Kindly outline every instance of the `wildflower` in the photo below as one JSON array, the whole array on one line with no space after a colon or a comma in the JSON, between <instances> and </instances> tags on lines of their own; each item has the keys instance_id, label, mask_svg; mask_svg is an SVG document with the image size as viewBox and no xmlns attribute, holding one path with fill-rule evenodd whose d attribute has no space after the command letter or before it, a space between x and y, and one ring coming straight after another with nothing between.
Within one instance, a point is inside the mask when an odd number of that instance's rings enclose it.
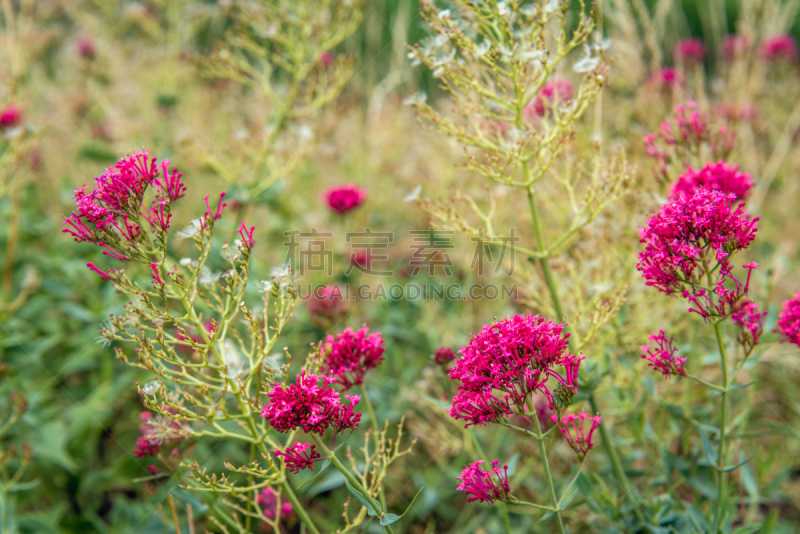
<instances>
[{"instance_id":1,"label":"wildflower","mask_svg":"<svg viewBox=\"0 0 800 534\"><path fill-rule=\"evenodd\" d=\"M456 358L454 351L449 347L440 347L436 352L434 358L435 362L440 365L446 366L450 362L455 360Z\"/></svg>"},{"instance_id":2,"label":"wildflower","mask_svg":"<svg viewBox=\"0 0 800 534\"><path fill-rule=\"evenodd\" d=\"M0 111L0 127L4 130L12 128L16 126L21 122L22 115L18 105L13 104Z\"/></svg>"},{"instance_id":3,"label":"wildflower","mask_svg":"<svg viewBox=\"0 0 800 534\"><path fill-rule=\"evenodd\" d=\"M754 104L750 103L724 102L720 102L715 108L717 115L730 122L741 122L754 120L758 115L758 109Z\"/></svg>"},{"instance_id":4,"label":"wildflower","mask_svg":"<svg viewBox=\"0 0 800 534\"><path fill-rule=\"evenodd\" d=\"M307 375L303 370L294 383L285 388L276 383L269 395L271 401L261 410L261 416L266 418L272 427L281 433L301 428L306 432L321 434L331 426L336 433L357 428L362 414L353 412L353 408L360 400L360 396L344 396L351 402L349 406L342 404L339 393L328 387L334 379L313 375ZM322 388L318 384L319 380L323 381Z\"/></svg>"},{"instance_id":5,"label":"wildflower","mask_svg":"<svg viewBox=\"0 0 800 534\"><path fill-rule=\"evenodd\" d=\"M498 461L491 462L492 470L487 472L480 468L483 460L465 466L457 480L461 482L456 491L464 491L468 496L468 502L477 501L493 503L497 500L502 501L506 500L510 497L511 491L507 477L508 466L504 465L501 472Z\"/></svg>"},{"instance_id":6,"label":"wildflower","mask_svg":"<svg viewBox=\"0 0 800 534\"><path fill-rule=\"evenodd\" d=\"M263 488L258 496L257 501L262 508L264 516L271 521L274 521L277 517L284 518L290 516L293 511L293 505L289 502L282 502L278 510L278 497L275 491L271 488Z\"/></svg>"},{"instance_id":7,"label":"wildflower","mask_svg":"<svg viewBox=\"0 0 800 534\"><path fill-rule=\"evenodd\" d=\"M716 262L719 269L718 276L721 283L728 279L735 280L731 275L732 266L729 258L732 253L746 249L755 237L757 217L751 219L744 210L742 203L734 209L735 194L702 188L689 195L682 193L668 201L647 223L640 233L640 242L645 244L645 250L640 253L637 267L648 285L672 295L688 286L702 285L700 266L707 262ZM720 287L718 291L722 297L724 288Z\"/></svg>"},{"instance_id":8,"label":"wildflower","mask_svg":"<svg viewBox=\"0 0 800 534\"><path fill-rule=\"evenodd\" d=\"M782 310L778 316L776 332L781 332L784 342L788 342L800 346L800 291L792 297L793 298L784 302L782 306Z\"/></svg>"},{"instance_id":9,"label":"wildflower","mask_svg":"<svg viewBox=\"0 0 800 534\"><path fill-rule=\"evenodd\" d=\"M718 190L724 193L734 194L734 201L740 201L745 200L754 185L749 174L738 172L738 166L719 161L719 162L705 165L702 169L696 170L690 167L685 173L678 177L678 181L672 186L671 197L675 198L680 194L690 195L700 188L706 188Z\"/></svg>"},{"instance_id":10,"label":"wildflower","mask_svg":"<svg viewBox=\"0 0 800 534\"><path fill-rule=\"evenodd\" d=\"M648 84L653 85L668 89L677 88L681 87L683 85L684 81L683 75L673 67L663 67L651 75Z\"/></svg>"},{"instance_id":11,"label":"wildflower","mask_svg":"<svg viewBox=\"0 0 800 534\"><path fill-rule=\"evenodd\" d=\"M256 226L251 226L249 230L248 229L245 222L243 222L237 231L240 234L242 243L246 248L248 250L253 248L254 244L253 233Z\"/></svg>"},{"instance_id":12,"label":"wildflower","mask_svg":"<svg viewBox=\"0 0 800 534\"><path fill-rule=\"evenodd\" d=\"M466 420L465 428L474 425L484 426L490 422L496 422L511 415L511 410L507 394L504 402L498 399L489 392L480 392L465 390L461 390L453 397L451 409L448 412L452 418Z\"/></svg>"},{"instance_id":13,"label":"wildflower","mask_svg":"<svg viewBox=\"0 0 800 534\"><path fill-rule=\"evenodd\" d=\"M736 304L731 314L732 321L739 327L740 331L737 339L742 345L748 353L753 347L759 343L759 339L763 332L763 323L769 310L758 311L759 306L751 301L743 301Z\"/></svg>"},{"instance_id":14,"label":"wildflower","mask_svg":"<svg viewBox=\"0 0 800 534\"><path fill-rule=\"evenodd\" d=\"M345 214L358 207L364 200L366 196L366 191L356 187L353 183L349 184L333 186L323 193L323 199L327 202L330 209L336 213L341 215Z\"/></svg>"},{"instance_id":15,"label":"wildflower","mask_svg":"<svg viewBox=\"0 0 800 534\"><path fill-rule=\"evenodd\" d=\"M309 310L313 319L319 322L329 322L339 318L345 314L347 310L347 304L343 297L341 288L338 285L318 287L312 294L309 299Z\"/></svg>"},{"instance_id":16,"label":"wildflower","mask_svg":"<svg viewBox=\"0 0 800 534\"><path fill-rule=\"evenodd\" d=\"M138 427L141 435L136 441L134 452L135 457L155 456L160 451L161 445L168 441L179 439L185 436L186 432L183 428L180 423L162 415L153 416L151 412L141 412L140 417L142 424Z\"/></svg>"},{"instance_id":17,"label":"wildflower","mask_svg":"<svg viewBox=\"0 0 800 534\"><path fill-rule=\"evenodd\" d=\"M345 390L363 383L363 377L367 370L375 368L384 360L383 354L385 350L383 346L383 340L379 332L368 334L370 328L364 327L355 332L348 326L344 331L336 336L328 335L325 341L322 371L327 375L334 377L334 381L342 385Z\"/></svg>"},{"instance_id":18,"label":"wildflower","mask_svg":"<svg viewBox=\"0 0 800 534\"><path fill-rule=\"evenodd\" d=\"M94 60L96 53L96 46L94 41L90 37L86 36L80 36L76 41L76 49L80 57L87 60Z\"/></svg>"},{"instance_id":19,"label":"wildflower","mask_svg":"<svg viewBox=\"0 0 800 534\"><path fill-rule=\"evenodd\" d=\"M792 62L798 59L798 48L794 38L786 34L779 34L766 38L761 45L760 54L762 58L769 61L773 61L781 59L787 61Z\"/></svg>"},{"instance_id":20,"label":"wildflower","mask_svg":"<svg viewBox=\"0 0 800 534\"><path fill-rule=\"evenodd\" d=\"M547 82L539 91L535 99L525 107L524 113L529 117L536 116L543 117L546 113L554 108L565 104L573 98L573 84L569 80L557 79L552 82Z\"/></svg>"},{"instance_id":21,"label":"wildflower","mask_svg":"<svg viewBox=\"0 0 800 534\"><path fill-rule=\"evenodd\" d=\"M557 416L552 416L552 421L557 424L559 430L576 453L583 459L593 445L592 440L593 431L601 424L602 420L598 414L591 418L586 412L577 414L566 414L559 420ZM585 431L585 424L588 419L592 423L587 435Z\"/></svg>"},{"instance_id":22,"label":"wildflower","mask_svg":"<svg viewBox=\"0 0 800 534\"><path fill-rule=\"evenodd\" d=\"M464 403L476 402L476 409L482 409L488 398L480 396L463 394L463 392L486 393L496 390L507 396L506 407L509 412L512 401L520 412L527 412L525 404L527 397L536 392L544 394L552 407L567 404L577 391L577 371L582 357L577 357L568 352L568 334L562 334L566 325L559 325L538 316L526 315L517 315L492 325L484 325L481 332L472 338L460 352L461 356L449 372L450 379L462 381L451 414L456 417L465 412Z\"/></svg>"},{"instance_id":23,"label":"wildflower","mask_svg":"<svg viewBox=\"0 0 800 534\"><path fill-rule=\"evenodd\" d=\"M85 265L92 271L95 272L100 275L100 277L104 280L112 280L112 278L109 272L101 270L94 265L93 262L89 262Z\"/></svg>"},{"instance_id":24,"label":"wildflower","mask_svg":"<svg viewBox=\"0 0 800 534\"><path fill-rule=\"evenodd\" d=\"M321 54L320 59L321 64L326 68L330 67L333 62L333 56L331 52L327 51L326 51Z\"/></svg>"},{"instance_id":25,"label":"wildflower","mask_svg":"<svg viewBox=\"0 0 800 534\"><path fill-rule=\"evenodd\" d=\"M676 61L681 60L688 63L691 62L701 63L705 59L706 53L706 49L702 40L695 38L686 38L678 41L673 48L673 57Z\"/></svg>"},{"instance_id":26,"label":"wildflower","mask_svg":"<svg viewBox=\"0 0 800 534\"><path fill-rule=\"evenodd\" d=\"M749 40L744 36L736 34L729 34L724 37L722 44L723 57L727 59L732 59L738 56L744 55L745 52L750 45Z\"/></svg>"},{"instance_id":27,"label":"wildflower","mask_svg":"<svg viewBox=\"0 0 800 534\"><path fill-rule=\"evenodd\" d=\"M649 366L658 371L668 378L672 375L687 376L683 365L687 358L680 358L676 356L677 349L674 345L674 337L666 338L664 331L663 329L657 334L650 336L650 340L658 343L654 349L652 345L641 346L640 348L643 352L642 357L650 362Z\"/></svg>"},{"instance_id":28,"label":"wildflower","mask_svg":"<svg viewBox=\"0 0 800 534\"><path fill-rule=\"evenodd\" d=\"M289 471L296 474L301 470L308 468L313 471L313 462L320 458L320 454L315 450L316 446L308 443L294 443L286 448L285 453L279 450L273 451L276 457L283 456L285 464Z\"/></svg>"}]
</instances>

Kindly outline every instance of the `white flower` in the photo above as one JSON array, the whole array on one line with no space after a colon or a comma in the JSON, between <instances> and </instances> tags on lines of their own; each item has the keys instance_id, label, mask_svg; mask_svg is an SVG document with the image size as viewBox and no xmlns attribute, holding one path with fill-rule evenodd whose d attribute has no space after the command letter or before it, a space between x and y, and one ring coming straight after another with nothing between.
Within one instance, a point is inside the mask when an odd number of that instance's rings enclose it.
<instances>
[{"instance_id":1,"label":"white flower","mask_svg":"<svg viewBox=\"0 0 800 534\"><path fill-rule=\"evenodd\" d=\"M546 4L545 8L545 12L549 13L554 11L558 8L559 4L559 0L551 0Z\"/></svg>"},{"instance_id":2,"label":"white flower","mask_svg":"<svg viewBox=\"0 0 800 534\"><path fill-rule=\"evenodd\" d=\"M596 57L592 57L592 50L588 45L584 45L584 55L573 67L573 71L580 73L588 72L593 70L599 65L600 59Z\"/></svg>"},{"instance_id":3,"label":"white flower","mask_svg":"<svg viewBox=\"0 0 800 534\"><path fill-rule=\"evenodd\" d=\"M426 102L427 98L426 93L419 91L421 92L415 92L410 95L403 100L403 105L411 105L420 104Z\"/></svg>"},{"instance_id":4,"label":"white flower","mask_svg":"<svg viewBox=\"0 0 800 534\"><path fill-rule=\"evenodd\" d=\"M160 381L156 379L144 385L142 389L143 389L144 394L149 395L153 395L157 392L161 385Z\"/></svg>"},{"instance_id":5,"label":"white flower","mask_svg":"<svg viewBox=\"0 0 800 534\"><path fill-rule=\"evenodd\" d=\"M225 339L218 347L218 349L222 354L227 370L227 379L235 379L242 375L245 371L245 365L236 347L231 340Z\"/></svg>"},{"instance_id":6,"label":"white flower","mask_svg":"<svg viewBox=\"0 0 800 534\"><path fill-rule=\"evenodd\" d=\"M176 233L176 237L180 239L185 239L194 237L201 228L201 219L200 218L190 221L188 226L181 230Z\"/></svg>"},{"instance_id":7,"label":"white flower","mask_svg":"<svg viewBox=\"0 0 800 534\"><path fill-rule=\"evenodd\" d=\"M475 54L476 57L481 57L487 53L488 53L491 48L491 44L489 40L485 40L476 47Z\"/></svg>"},{"instance_id":8,"label":"white flower","mask_svg":"<svg viewBox=\"0 0 800 534\"><path fill-rule=\"evenodd\" d=\"M209 284L218 282L221 276L221 272L212 273L208 268L204 266L201 270L199 281L200 284Z\"/></svg>"},{"instance_id":9,"label":"white flower","mask_svg":"<svg viewBox=\"0 0 800 534\"><path fill-rule=\"evenodd\" d=\"M441 19L450 19L450 10L446 9L439 11L438 16Z\"/></svg>"},{"instance_id":10,"label":"white flower","mask_svg":"<svg viewBox=\"0 0 800 534\"><path fill-rule=\"evenodd\" d=\"M192 261L193 261L192 258L181 258L179 262L181 266L187 267L191 265Z\"/></svg>"}]
</instances>

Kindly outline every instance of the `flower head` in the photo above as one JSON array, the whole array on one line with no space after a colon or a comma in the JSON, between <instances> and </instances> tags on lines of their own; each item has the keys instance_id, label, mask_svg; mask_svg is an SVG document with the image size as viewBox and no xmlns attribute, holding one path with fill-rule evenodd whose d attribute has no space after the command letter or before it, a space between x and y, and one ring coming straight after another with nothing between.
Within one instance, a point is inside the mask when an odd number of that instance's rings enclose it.
<instances>
[{"instance_id":1,"label":"flower head","mask_svg":"<svg viewBox=\"0 0 800 534\"><path fill-rule=\"evenodd\" d=\"M310 312L312 316L312 320L323 323L331 322L344 316L347 311L347 302L343 297L341 287L337 285L318 287L310 296L308 303Z\"/></svg>"},{"instance_id":2,"label":"flower head","mask_svg":"<svg viewBox=\"0 0 800 534\"><path fill-rule=\"evenodd\" d=\"M762 58L768 61L773 61L781 59L792 62L798 59L798 48L796 42L792 36L785 34L779 34L766 38L761 45L760 54Z\"/></svg>"},{"instance_id":3,"label":"flower head","mask_svg":"<svg viewBox=\"0 0 800 534\"><path fill-rule=\"evenodd\" d=\"M434 360L437 364L445 366L450 362L455 360L456 356L452 348L448 347L440 347L436 352L434 356Z\"/></svg>"},{"instance_id":4,"label":"flower head","mask_svg":"<svg viewBox=\"0 0 800 534\"><path fill-rule=\"evenodd\" d=\"M16 126L20 123L22 116L21 112L18 106L13 104L0 111L0 128L5 129L11 128Z\"/></svg>"},{"instance_id":5,"label":"flower head","mask_svg":"<svg viewBox=\"0 0 800 534\"><path fill-rule=\"evenodd\" d=\"M561 79L557 79L546 83L538 92L536 98L531 101L526 107L524 112L528 117L537 116L542 117L555 107L563 105L573 98L574 87L571 81Z\"/></svg>"},{"instance_id":6,"label":"flower head","mask_svg":"<svg viewBox=\"0 0 800 534\"><path fill-rule=\"evenodd\" d=\"M453 398L451 407L449 411L450 416L456 419L461 419L467 421L464 428L474 425L484 426L490 422L496 422L511 415L511 408L509 404L508 395L506 395L504 402L498 399L490 392L478 391L460 390Z\"/></svg>"},{"instance_id":7,"label":"flower head","mask_svg":"<svg viewBox=\"0 0 800 534\"><path fill-rule=\"evenodd\" d=\"M363 383L363 377L367 370L375 368L384 360L383 354L385 350L382 337L379 331L368 335L369 329L364 327L355 332L348 326L343 332L335 336L327 335L323 348L324 356L322 371L327 375L331 375L335 381L347 389Z\"/></svg>"},{"instance_id":8,"label":"flower head","mask_svg":"<svg viewBox=\"0 0 800 534\"><path fill-rule=\"evenodd\" d=\"M736 34L729 34L724 37L722 44L723 57L727 59L732 59L739 55L743 55L750 45L749 40L744 36Z\"/></svg>"},{"instance_id":9,"label":"flower head","mask_svg":"<svg viewBox=\"0 0 800 534\"><path fill-rule=\"evenodd\" d=\"M706 53L706 49L702 40L695 38L686 38L678 41L673 48L673 57L676 61L681 60L687 62L695 62L700 63L705 59Z\"/></svg>"},{"instance_id":10,"label":"flower head","mask_svg":"<svg viewBox=\"0 0 800 534\"><path fill-rule=\"evenodd\" d=\"M651 85L657 86L666 89L670 89L682 86L684 82L683 75L676 69L672 67L662 67L650 76L648 83Z\"/></svg>"},{"instance_id":11,"label":"flower head","mask_svg":"<svg viewBox=\"0 0 800 534\"><path fill-rule=\"evenodd\" d=\"M800 346L800 291L791 298L783 303L781 312L778 317L776 331L782 334L784 342L788 342Z\"/></svg>"},{"instance_id":12,"label":"flower head","mask_svg":"<svg viewBox=\"0 0 800 534\"><path fill-rule=\"evenodd\" d=\"M265 517L271 521L274 521L277 517L284 518L290 516L293 511L293 505L289 502L285 501L281 502L280 509L278 509L278 497L275 491L271 488L267 487L262 489L257 499L258 503L262 508Z\"/></svg>"},{"instance_id":13,"label":"flower head","mask_svg":"<svg viewBox=\"0 0 800 534\"><path fill-rule=\"evenodd\" d=\"M552 416L552 421L556 423L562 434L576 453L577 453L582 460L593 446L592 437L594 430L601 424L602 420L599 414L591 417L586 412L577 414L566 414L559 420L557 416ZM591 426L587 434L585 430L585 424L587 420L591 421Z\"/></svg>"},{"instance_id":14,"label":"flower head","mask_svg":"<svg viewBox=\"0 0 800 534\"><path fill-rule=\"evenodd\" d=\"M680 358L676 356L677 348L674 344L674 337L666 338L664 330L660 330L658 334L650 335L650 340L655 342L656 346L650 345L641 346L640 348L643 352L642 357L649 361L649 365L655 370L661 372L664 376L668 378L672 375L686 376L686 372L683 365L687 358Z\"/></svg>"},{"instance_id":15,"label":"flower head","mask_svg":"<svg viewBox=\"0 0 800 534\"><path fill-rule=\"evenodd\" d=\"M677 182L672 186L671 197L675 198L680 194L690 195L700 188L706 188L718 190L724 193L734 194L734 201L740 201L745 200L754 185L749 174L738 172L738 166L719 161L719 162L705 165L702 169L698 170L689 167L687 171L679 177Z\"/></svg>"},{"instance_id":16,"label":"flower head","mask_svg":"<svg viewBox=\"0 0 800 534\"><path fill-rule=\"evenodd\" d=\"M339 185L331 187L323 194L323 198L327 203L330 209L336 213L342 215L347 213L361 205L365 199L367 191L357 188L352 182L351 184Z\"/></svg>"},{"instance_id":17,"label":"flower head","mask_svg":"<svg viewBox=\"0 0 800 534\"><path fill-rule=\"evenodd\" d=\"M476 425L492 418L474 416L470 413L485 413L487 406L491 408L490 413L498 415L510 412L510 401L522 412L526 412L525 401L531 394L538 392L544 394L552 407L566 406L577 391L577 372L582 357L577 357L568 352L568 334L563 333L564 325L559 325L538 316L526 315L518 315L491 325L485 325L480 333L472 338L460 352L461 356L449 372L450 378L462 382L450 413L453 417L465 419ZM489 398L494 390L504 396L505 402ZM475 409L471 412L465 406L471 402Z\"/></svg>"},{"instance_id":18,"label":"flower head","mask_svg":"<svg viewBox=\"0 0 800 534\"><path fill-rule=\"evenodd\" d=\"M731 314L734 324L738 326L740 330L737 340L744 347L746 352L750 352L754 346L758 344L763 331L763 323L769 310L758 311L759 306L753 302L748 300L744 300L735 305Z\"/></svg>"},{"instance_id":19,"label":"flower head","mask_svg":"<svg viewBox=\"0 0 800 534\"><path fill-rule=\"evenodd\" d=\"M321 54L320 59L321 64L326 68L330 67L333 62L333 55L330 51L326 51Z\"/></svg>"},{"instance_id":20,"label":"flower head","mask_svg":"<svg viewBox=\"0 0 800 534\"><path fill-rule=\"evenodd\" d=\"M463 469L461 474L457 479L460 483L456 491L464 491L468 496L468 502L477 501L493 503L497 500L502 501L506 500L510 497L511 491L507 477L507 466L503 466L503 471L500 470L498 461L491 462L492 470L487 472L480 468L483 460L470 464Z\"/></svg>"},{"instance_id":21,"label":"flower head","mask_svg":"<svg viewBox=\"0 0 800 534\"><path fill-rule=\"evenodd\" d=\"M286 448L285 453L279 450L273 451L276 457L283 456L285 464L289 471L296 474L301 470L308 468L313 471L313 462L320 458L320 454L315 450L316 446L308 443L294 443Z\"/></svg>"},{"instance_id":22,"label":"flower head","mask_svg":"<svg viewBox=\"0 0 800 534\"><path fill-rule=\"evenodd\" d=\"M96 52L96 46L94 41L91 37L85 36L80 36L76 41L75 45L79 56L84 59L91 60L95 58Z\"/></svg>"},{"instance_id":23,"label":"flower head","mask_svg":"<svg viewBox=\"0 0 800 534\"><path fill-rule=\"evenodd\" d=\"M272 427L281 433L301 428L308 433L322 434L331 426L336 433L357 428L361 417L361 413L354 413L353 408L360 400L360 396L344 396L350 402L349 406L342 404L339 393L329 386L333 379L314 375L307 375L303 370L294 383L284 388L277 383L269 394L270 402L261 410L261 416L266 418ZM321 388L318 384L321 379L323 383Z\"/></svg>"},{"instance_id":24,"label":"flower head","mask_svg":"<svg viewBox=\"0 0 800 534\"><path fill-rule=\"evenodd\" d=\"M637 267L648 285L671 295L682 290L687 286L702 285L699 278L705 261L719 266L718 275L721 283L731 277L730 254L747 248L755 237L757 217L751 219L744 210L742 204L734 208L735 194L702 188L690 195L682 193L668 201L657 213L652 216L640 233L640 242L645 244L645 250L640 253Z\"/></svg>"}]
</instances>

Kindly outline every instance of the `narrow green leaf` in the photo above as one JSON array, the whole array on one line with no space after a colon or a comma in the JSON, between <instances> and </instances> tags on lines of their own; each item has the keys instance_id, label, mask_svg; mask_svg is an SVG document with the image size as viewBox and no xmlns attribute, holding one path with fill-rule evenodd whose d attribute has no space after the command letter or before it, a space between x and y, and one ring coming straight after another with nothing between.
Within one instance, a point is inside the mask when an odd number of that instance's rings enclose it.
<instances>
[{"instance_id":1,"label":"narrow green leaf","mask_svg":"<svg viewBox=\"0 0 800 534\"><path fill-rule=\"evenodd\" d=\"M731 534L753 534L757 532L761 529L761 524L758 525L744 526L738 528L731 532Z\"/></svg>"},{"instance_id":2,"label":"narrow green leaf","mask_svg":"<svg viewBox=\"0 0 800 534\"><path fill-rule=\"evenodd\" d=\"M346 487L365 507L369 516L377 517L378 515L377 511L373 507L371 503L359 492L354 488L352 486L349 481L345 480Z\"/></svg>"},{"instance_id":3,"label":"narrow green leaf","mask_svg":"<svg viewBox=\"0 0 800 534\"><path fill-rule=\"evenodd\" d=\"M715 451L709 438L707 434L703 428L699 427L700 432L702 440L702 444L705 456L707 460L711 465L715 467L717 466L718 458L717 452Z\"/></svg>"},{"instance_id":4,"label":"narrow green leaf","mask_svg":"<svg viewBox=\"0 0 800 534\"><path fill-rule=\"evenodd\" d=\"M555 512L551 510L544 514L544 516L537 522L540 523L550 518L554 513Z\"/></svg>"},{"instance_id":5,"label":"narrow green leaf","mask_svg":"<svg viewBox=\"0 0 800 534\"><path fill-rule=\"evenodd\" d=\"M322 465L318 472L312 477L297 487L297 491L301 489L307 485L321 475L326 468L331 464L330 460L325 460Z\"/></svg>"},{"instance_id":6,"label":"narrow green leaf","mask_svg":"<svg viewBox=\"0 0 800 534\"><path fill-rule=\"evenodd\" d=\"M751 382L749 383L740 385L730 386L729 385L728 392L746 388L750 386L751 385L755 384L755 382ZM718 390L713 390L709 395L713 396L714 395L721 395L722 392Z\"/></svg>"},{"instance_id":7,"label":"narrow green leaf","mask_svg":"<svg viewBox=\"0 0 800 534\"><path fill-rule=\"evenodd\" d=\"M424 488L420 488L420 489L404 512L400 515L392 514L387 514L380 519L380 524L384 526L392 524L406 515L413 505L418 496L419 496Z\"/></svg>"},{"instance_id":8,"label":"narrow green leaf","mask_svg":"<svg viewBox=\"0 0 800 534\"><path fill-rule=\"evenodd\" d=\"M722 468L718 468L719 470L727 472L733 471L737 469L745 464L751 460L754 456L760 452L760 448L744 460L740 462L740 463L733 466L730 466Z\"/></svg>"},{"instance_id":9,"label":"narrow green leaf","mask_svg":"<svg viewBox=\"0 0 800 534\"><path fill-rule=\"evenodd\" d=\"M580 473L576 481L576 485L581 492L586 498L593 494L593 488L590 479L584 473Z\"/></svg>"}]
</instances>

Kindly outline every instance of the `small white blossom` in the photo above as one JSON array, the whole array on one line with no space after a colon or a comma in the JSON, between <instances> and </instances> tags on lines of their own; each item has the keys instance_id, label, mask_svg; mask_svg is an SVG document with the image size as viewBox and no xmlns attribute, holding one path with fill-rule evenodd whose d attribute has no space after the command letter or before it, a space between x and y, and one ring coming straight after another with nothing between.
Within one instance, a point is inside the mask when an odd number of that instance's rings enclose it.
<instances>
[{"instance_id":1,"label":"small white blossom","mask_svg":"<svg viewBox=\"0 0 800 534\"><path fill-rule=\"evenodd\" d=\"M441 19L450 19L450 10L446 9L439 11L438 16Z\"/></svg>"},{"instance_id":2,"label":"small white blossom","mask_svg":"<svg viewBox=\"0 0 800 534\"><path fill-rule=\"evenodd\" d=\"M156 379L144 385L142 389L145 395L153 395L157 392L161 385L160 381Z\"/></svg>"},{"instance_id":3,"label":"small white blossom","mask_svg":"<svg viewBox=\"0 0 800 534\"><path fill-rule=\"evenodd\" d=\"M427 99L426 93L422 92L414 92L403 100L403 105L413 105L418 104L425 103Z\"/></svg>"},{"instance_id":4,"label":"small white blossom","mask_svg":"<svg viewBox=\"0 0 800 534\"><path fill-rule=\"evenodd\" d=\"M194 237L201 228L201 219L198 218L190 222L188 226L181 230L176 233L176 237L180 239L185 239Z\"/></svg>"},{"instance_id":5,"label":"small white blossom","mask_svg":"<svg viewBox=\"0 0 800 534\"><path fill-rule=\"evenodd\" d=\"M204 266L201 270L199 279L199 283L205 285L215 283L219 281L221 276L221 272L212 273L208 268Z\"/></svg>"},{"instance_id":6,"label":"small white blossom","mask_svg":"<svg viewBox=\"0 0 800 534\"><path fill-rule=\"evenodd\" d=\"M225 339L218 347L218 349L222 354L227 370L227 379L235 379L242 375L245 371L245 365L238 350L232 341Z\"/></svg>"},{"instance_id":7,"label":"small white blossom","mask_svg":"<svg viewBox=\"0 0 800 534\"><path fill-rule=\"evenodd\" d=\"M545 8L545 12L549 13L554 11L558 8L559 4L559 0L551 0L546 4Z\"/></svg>"},{"instance_id":8,"label":"small white blossom","mask_svg":"<svg viewBox=\"0 0 800 534\"><path fill-rule=\"evenodd\" d=\"M487 53L488 53L491 48L491 41L485 40L479 44L476 48L475 53L476 57L481 57Z\"/></svg>"},{"instance_id":9,"label":"small white blossom","mask_svg":"<svg viewBox=\"0 0 800 534\"><path fill-rule=\"evenodd\" d=\"M179 262L181 266L187 267L191 265L192 261L193 261L192 258L181 258Z\"/></svg>"},{"instance_id":10,"label":"small white blossom","mask_svg":"<svg viewBox=\"0 0 800 534\"><path fill-rule=\"evenodd\" d=\"M589 72L593 70L599 65L600 59L596 57L592 57L592 50L588 45L584 45L584 55L573 67L574 72L582 73Z\"/></svg>"},{"instance_id":11,"label":"small white blossom","mask_svg":"<svg viewBox=\"0 0 800 534\"><path fill-rule=\"evenodd\" d=\"M404 202L410 202L415 200L418 199L422 189L422 185L417 185L411 192L404 197Z\"/></svg>"}]
</instances>

